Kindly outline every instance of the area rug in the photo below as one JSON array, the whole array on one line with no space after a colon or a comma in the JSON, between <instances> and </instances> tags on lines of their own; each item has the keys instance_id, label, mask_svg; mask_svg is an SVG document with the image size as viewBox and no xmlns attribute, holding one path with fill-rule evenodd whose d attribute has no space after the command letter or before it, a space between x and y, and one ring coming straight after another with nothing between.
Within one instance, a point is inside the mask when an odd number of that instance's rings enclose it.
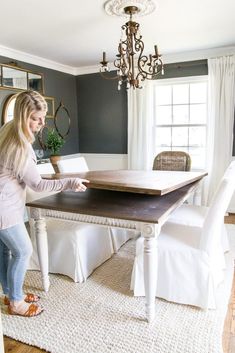
<instances>
[{"instance_id":1,"label":"area rug","mask_svg":"<svg viewBox=\"0 0 235 353\"><path fill-rule=\"evenodd\" d=\"M226 314L231 289L233 273L233 257L231 252L227 259L229 270L226 277L226 281L220 287L218 292L219 304L218 309L205 311L189 306L170 303L156 298L156 318L150 326L145 320L145 298L134 297L129 289L131 273L133 263L135 244L132 239L119 252L95 271L86 282L81 284L75 283L66 276L50 275L51 285L50 290L47 294L41 291L41 284L40 273L35 271L29 271L26 278L25 291L31 291L41 295L41 301L45 311L42 315L30 319L6 315L5 306L1 306L2 314L3 330L5 335L25 343L39 347L53 353L222 353L222 339L223 325ZM235 242L235 226L228 225L229 232L233 234L233 247Z\"/></svg>"}]
</instances>

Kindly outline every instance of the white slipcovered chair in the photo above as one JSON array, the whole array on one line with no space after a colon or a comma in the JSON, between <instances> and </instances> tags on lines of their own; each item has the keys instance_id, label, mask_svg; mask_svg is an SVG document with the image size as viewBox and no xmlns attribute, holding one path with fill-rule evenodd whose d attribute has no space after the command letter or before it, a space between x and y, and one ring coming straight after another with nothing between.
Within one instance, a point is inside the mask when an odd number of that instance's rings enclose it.
<instances>
[{"instance_id":1,"label":"white slipcovered chair","mask_svg":"<svg viewBox=\"0 0 235 353\"><path fill-rule=\"evenodd\" d=\"M113 252L113 248L111 236L108 228L68 221L48 218L46 219L46 223L48 238L48 246L49 272L63 274L68 276L76 282L83 282L93 271L96 268L112 256ZM30 260L29 269L39 269L36 240L32 220L30 220L30 231L33 247L33 253ZM37 193L27 189L27 202L54 194L49 192ZM50 174L55 172L50 162L46 164L38 165L38 169L41 174Z\"/></svg>"},{"instance_id":2,"label":"white slipcovered chair","mask_svg":"<svg viewBox=\"0 0 235 353\"><path fill-rule=\"evenodd\" d=\"M216 289L219 284L224 278L225 262L224 253L224 249L221 243L221 236L223 232L224 215L228 206L235 187L234 171L223 178L211 204L203 221L196 221L192 224L183 224L170 222L166 222L162 227L158 240L158 260L156 264L158 269L157 274L157 281L156 296L165 299L169 301L197 306L203 308L216 308ZM136 253L132 275L131 284L131 288L136 296L145 296L143 280L143 239L142 237L137 240L136 249Z\"/></svg>"},{"instance_id":3,"label":"white slipcovered chair","mask_svg":"<svg viewBox=\"0 0 235 353\"><path fill-rule=\"evenodd\" d=\"M58 168L60 173L74 173L85 172L89 171L89 170L88 166L84 157L73 157L75 158L63 159L59 160L57 163ZM135 232L127 230L116 228L110 228L110 232L113 244L113 248L115 253L117 253L120 247L128 240L134 236L135 236Z\"/></svg>"},{"instance_id":4,"label":"white slipcovered chair","mask_svg":"<svg viewBox=\"0 0 235 353\"><path fill-rule=\"evenodd\" d=\"M84 157L72 157L74 158L62 159L57 162L57 165L60 173L74 173L85 172L89 171L89 169L86 161Z\"/></svg>"},{"instance_id":5,"label":"white slipcovered chair","mask_svg":"<svg viewBox=\"0 0 235 353\"><path fill-rule=\"evenodd\" d=\"M205 206L191 205L183 204L171 214L167 221L173 223L181 224L190 225L202 226L206 216L209 210L209 207ZM235 178L235 161L232 161L226 170L222 178L233 177ZM223 224L222 242L224 249L224 251L228 251L229 247L227 235L225 225Z\"/></svg>"}]
</instances>

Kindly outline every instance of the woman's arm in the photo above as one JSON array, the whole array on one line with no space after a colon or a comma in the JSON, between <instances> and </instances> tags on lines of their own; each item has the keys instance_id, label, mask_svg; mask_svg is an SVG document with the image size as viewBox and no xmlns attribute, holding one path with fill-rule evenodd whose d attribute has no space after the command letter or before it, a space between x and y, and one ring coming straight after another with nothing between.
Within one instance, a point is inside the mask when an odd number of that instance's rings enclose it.
<instances>
[{"instance_id":1,"label":"woman's arm","mask_svg":"<svg viewBox=\"0 0 235 353\"><path fill-rule=\"evenodd\" d=\"M68 178L53 180L42 179L40 174L37 169L36 162L30 155L23 175L22 180L25 184L33 190L37 192L48 191L60 191L65 190L82 191L86 191L86 186L82 183L84 182L86 183L90 181L78 178Z\"/></svg>"}]
</instances>

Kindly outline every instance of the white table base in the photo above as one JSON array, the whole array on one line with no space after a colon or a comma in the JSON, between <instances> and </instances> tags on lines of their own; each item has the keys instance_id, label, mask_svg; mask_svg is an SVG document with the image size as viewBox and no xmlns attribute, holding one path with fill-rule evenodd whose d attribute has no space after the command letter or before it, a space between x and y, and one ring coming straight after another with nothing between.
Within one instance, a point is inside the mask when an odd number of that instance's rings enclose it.
<instances>
[{"instance_id":1,"label":"white table base","mask_svg":"<svg viewBox=\"0 0 235 353\"><path fill-rule=\"evenodd\" d=\"M155 297L157 280L157 237L160 232L160 225L156 224L152 224L135 221L131 221L120 219L115 219L104 217L93 216L75 213L71 213L32 207L30 210L30 214L34 221L35 233L37 244L39 262L42 275L42 282L44 290L48 292L50 284L48 272L48 247L46 227L45 217L49 217L57 219L70 220L82 223L96 224L102 226L106 226L122 228L132 230L140 231L142 236L145 238L144 243L144 281L146 297L146 313L147 321L150 322L154 320L155 314Z\"/></svg>"}]
</instances>

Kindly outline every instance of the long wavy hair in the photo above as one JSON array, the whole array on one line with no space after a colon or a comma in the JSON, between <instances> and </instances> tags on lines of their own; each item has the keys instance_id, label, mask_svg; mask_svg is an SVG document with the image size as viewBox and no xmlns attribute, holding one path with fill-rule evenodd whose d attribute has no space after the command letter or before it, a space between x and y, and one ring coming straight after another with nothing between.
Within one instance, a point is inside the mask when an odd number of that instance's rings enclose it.
<instances>
[{"instance_id":1,"label":"long wavy hair","mask_svg":"<svg viewBox=\"0 0 235 353\"><path fill-rule=\"evenodd\" d=\"M44 98L36 91L24 91L17 94L15 102L13 120L3 125L0 130L0 162L2 169L10 171L15 176L22 174L25 167L29 152L28 143L32 144L35 140L34 134L32 132L29 127L30 119L32 114L39 111L46 112L47 110L47 104Z\"/></svg>"}]
</instances>

